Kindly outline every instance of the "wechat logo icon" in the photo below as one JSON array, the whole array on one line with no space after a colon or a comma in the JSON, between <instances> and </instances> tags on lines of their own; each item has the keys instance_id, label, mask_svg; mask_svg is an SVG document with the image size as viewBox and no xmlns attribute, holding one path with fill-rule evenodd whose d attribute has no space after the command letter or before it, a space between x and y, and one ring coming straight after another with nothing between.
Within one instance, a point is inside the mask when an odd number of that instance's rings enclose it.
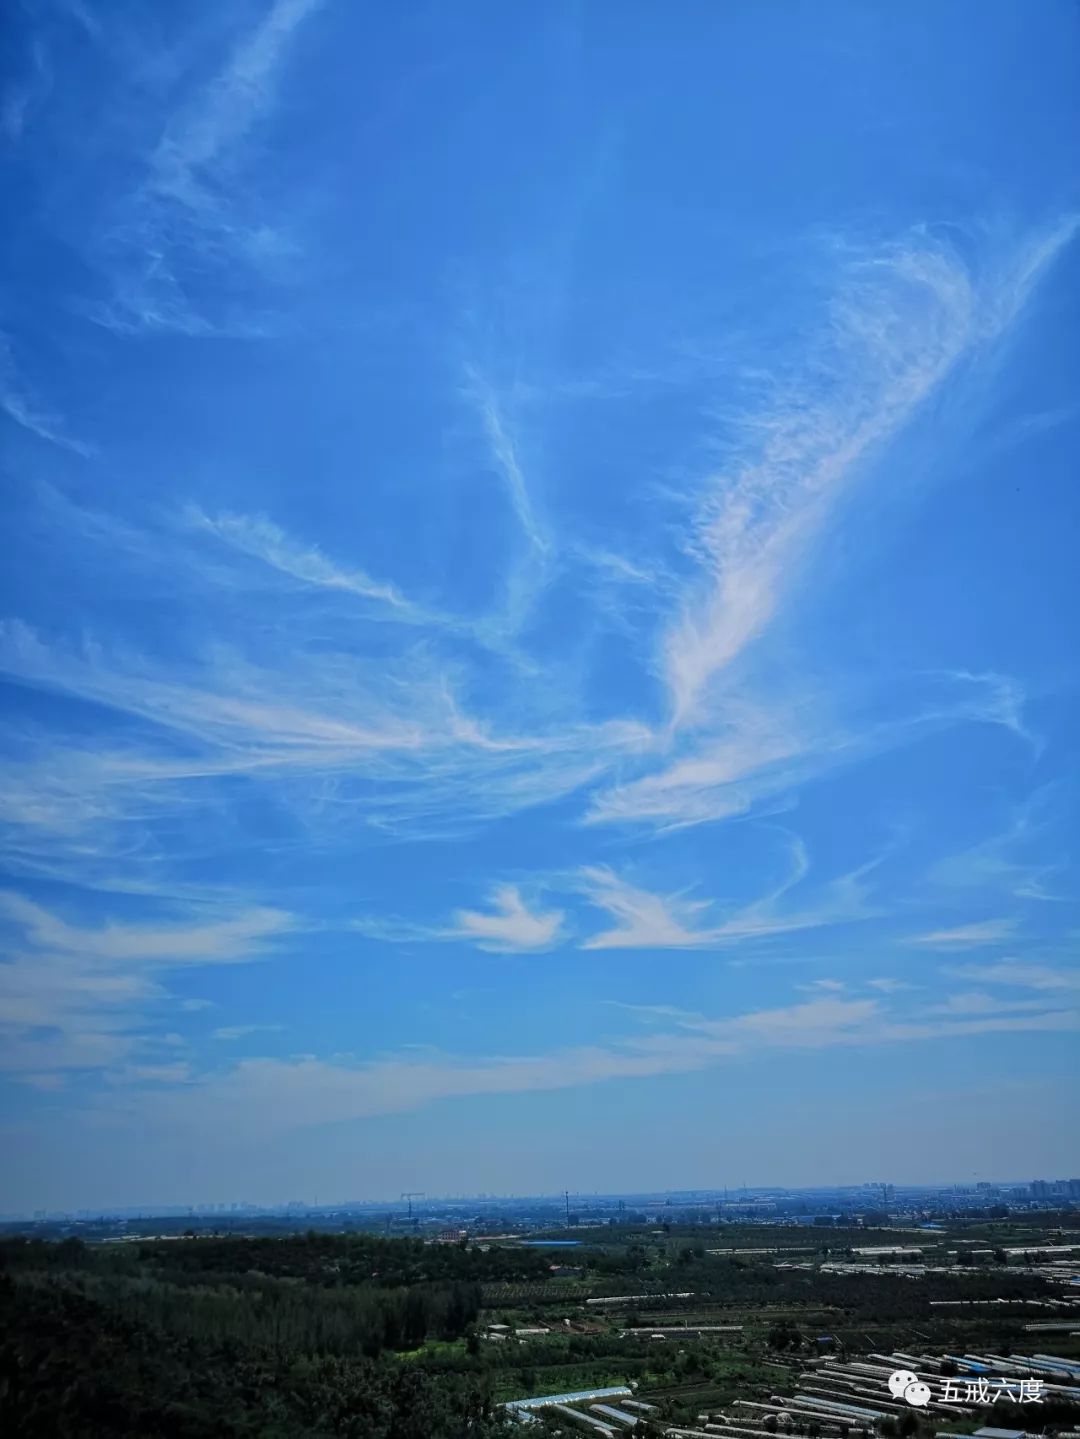
<instances>
[{"instance_id":1,"label":"wechat logo icon","mask_svg":"<svg viewBox=\"0 0 1080 1439\"><path fill-rule=\"evenodd\" d=\"M911 1370L898 1370L891 1375L888 1381L889 1388L894 1397L903 1399L913 1407L927 1407L931 1398L931 1389Z\"/></svg>"}]
</instances>

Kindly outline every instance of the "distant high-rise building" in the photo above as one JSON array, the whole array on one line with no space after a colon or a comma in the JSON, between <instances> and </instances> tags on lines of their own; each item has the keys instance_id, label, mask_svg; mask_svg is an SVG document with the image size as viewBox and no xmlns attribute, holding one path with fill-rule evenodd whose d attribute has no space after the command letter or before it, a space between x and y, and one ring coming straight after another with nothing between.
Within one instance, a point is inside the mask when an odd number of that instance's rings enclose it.
<instances>
[{"instance_id":1,"label":"distant high-rise building","mask_svg":"<svg viewBox=\"0 0 1080 1439\"><path fill-rule=\"evenodd\" d=\"M1033 1180L1030 1186L1031 1197L1037 1199L1046 1198L1050 1196L1051 1186L1046 1180Z\"/></svg>"}]
</instances>

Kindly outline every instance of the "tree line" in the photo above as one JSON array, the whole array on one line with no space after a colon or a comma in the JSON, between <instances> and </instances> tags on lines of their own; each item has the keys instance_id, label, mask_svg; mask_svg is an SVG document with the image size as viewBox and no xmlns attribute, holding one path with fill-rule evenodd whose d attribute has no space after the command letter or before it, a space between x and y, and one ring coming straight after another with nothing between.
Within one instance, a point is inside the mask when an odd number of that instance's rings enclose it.
<instances>
[{"instance_id":1,"label":"tree line","mask_svg":"<svg viewBox=\"0 0 1080 1439\"><path fill-rule=\"evenodd\" d=\"M275 1276L257 1268L266 1253L232 1251L228 1269L220 1253L205 1252L210 1264L194 1263L188 1243L170 1244L168 1257L153 1249L22 1243L0 1248L0 1432L52 1439L93 1439L107 1435L138 1435L140 1439L207 1439L211 1436L288 1439L490 1439L507 1431L488 1377L479 1365L452 1370L399 1354L433 1338L457 1339L474 1325L479 1311L479 1281L444 1278L448 1265L432 1263L437 1275L413 1284L381 1284L369 1274L363 1284L329 1283L308 1262L312 1253L301 1245L274 1253ZM412 1245L400 1257L383 1250L388 1278L415 1269Z\"/></svg>"}]
</instances>

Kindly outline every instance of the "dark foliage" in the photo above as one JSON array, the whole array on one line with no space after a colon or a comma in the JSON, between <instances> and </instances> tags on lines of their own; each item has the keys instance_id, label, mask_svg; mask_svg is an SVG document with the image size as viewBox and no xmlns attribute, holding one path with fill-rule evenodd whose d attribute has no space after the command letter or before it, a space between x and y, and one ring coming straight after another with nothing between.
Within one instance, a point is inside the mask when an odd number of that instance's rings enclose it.
<instances>
[{"instance_id":1,"label":"dark foliage","mask_svg":"<svg viewBox=\"0 0 1080 1439\"><path fill-rule=\"evenodd\" d=\"M476 1316L479 1290L475 1281L431 1281L393 1288L328 1286L305 1274L289 1274L278 1252L275 1277L252 1273L252 1257L230 1250L241 1271L192 1263L201 1245L174 1244L168 1259L154 1251L142 1256L46 1245L4 1247L7 1273L0 1275L0 1431L36 1439L95 1439L99 1436L128 1435L151 1439L206 1439L211 1436L383 1439L482 1439L505 1432L482 1374L400 1359L385 1350L416 1346L427 1336L456 1338ZM410 1247L393 1276L415 1261Z\"/></svg>"}]
</instances>

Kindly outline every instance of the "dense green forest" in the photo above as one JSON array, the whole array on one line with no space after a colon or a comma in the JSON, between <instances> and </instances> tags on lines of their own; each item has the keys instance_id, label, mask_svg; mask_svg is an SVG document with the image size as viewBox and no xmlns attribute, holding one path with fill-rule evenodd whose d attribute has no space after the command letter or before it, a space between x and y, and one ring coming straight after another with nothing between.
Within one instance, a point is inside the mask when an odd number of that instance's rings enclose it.
<instances>
[{"instance_id":1,"label":"dense green forest","mask_svg":"<svg viewBox=\"0 0 1080 1439\"><path fill-rule=\"evenodd\" d=\"M408 1355L428 1339L459 1340L477 1319L481 1278L535 1275L535 1256L424 1246L414 1241L320 1235L279 1240L200 1240L107 1247L11 1240L0 1248L0 1432L30 1436L268 1436L347 1436L351 1439L485 1439L505 1432L483 1372L450 1371Z\"/></svg>"},{"instance_id":2,"label":"dense green forest","mask_svg":"<svg viewBox=\"0 0 1080 1439\"><path fill-rule=\"evenodd\" d=\"M772 1392L786 1364L796 1374L824 1332L835 1349L880 1350L918 1340L952 1354L970 1347L1004 1352L1023 1337L1024 1301L1044 1303L1059 1292L1043 1278L1004 1265L1004 1250L926 1273L916 1281L885 1270L853 1275L775 1265L771 1255L735 1244L718 1252L693 1231L611 1234L577 1251L571 1271L556 1276L547 1257L521 1245L440 1244L354 1232L249 1237L210 1235L96 1244L21 1238L0 1241L0 1434L80 1438L106 1435L326 1439L489 1439L510 1432L498 1405L509 1398L632 1381L672 1418L692 1417L699 1407ZM688 1335L669 1343L645 1343L634 1325L685 1326ZM597 1310L584 1302L593 1294L634 1294L634 1301ZM840 1234L830 1250L847 1248ZM724 1238L745 1239L734 1227Z\"/></svg>"}]
</instances>

